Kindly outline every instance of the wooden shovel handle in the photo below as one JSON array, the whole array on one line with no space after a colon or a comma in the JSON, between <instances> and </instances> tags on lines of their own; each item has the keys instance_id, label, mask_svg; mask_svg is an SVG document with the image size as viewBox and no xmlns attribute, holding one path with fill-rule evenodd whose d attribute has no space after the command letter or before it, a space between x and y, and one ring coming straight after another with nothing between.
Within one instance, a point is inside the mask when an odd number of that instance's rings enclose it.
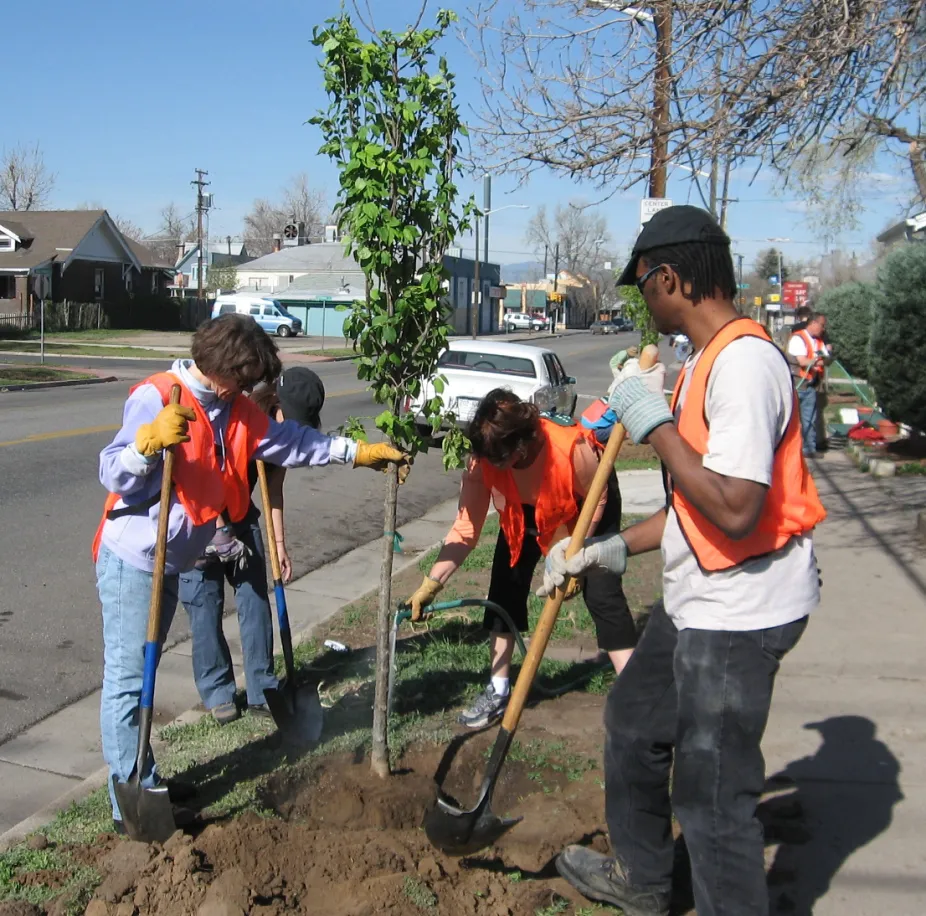
<instances>
[{"instance_id":1,"label":"wooden shovel handle","mask_svg":"<svg viewBox=\"0 0 926 916\"><path fill-rule=\"evenodd\" d=\"M565 596L565 590L570 585L568 580L562 588L558 588L547 599L529 645L502 722L502 728L510 733L516 729L536 674L543 657ZM610 475L614 473L614 465L627 433L622 424L615 424L600 460L597 470L585 499L566 551L567 558L573 556L582 548L600 499L607 486ZM656 346L650 345L643 349L639 360L641 369L648 369L658 361L658 350Z\"/></svg>"},{"instance_id":2,"label":"wooden shovel handle","mask_svg":"<svg viewBox=\"0 0 926 916\"><path fill-rule=\"evenodd\" d=\"M161 622L161 608L166 561L167 541L172 477L175 458L173 447L164 449L161 487L156 537L155 553L150 600L146 642L158 642ZM171 390L169 404L175 405L180 403L181 391L180 385L174 385Z\"/></svg>"},{"instance_id":3,"label":"wooden shovel handle","mask_svg":"<svg viewBox=\"0 0 926 916\"><path fill-rule=\"evenodd\" d=\"M275 530L273 521L267 472L265 462L257 459L256 463L264 514L268 542L267 549L270 559L272 577L275 584L282 581L282 574L275 536Z\"/></svg>"}]
</instances>

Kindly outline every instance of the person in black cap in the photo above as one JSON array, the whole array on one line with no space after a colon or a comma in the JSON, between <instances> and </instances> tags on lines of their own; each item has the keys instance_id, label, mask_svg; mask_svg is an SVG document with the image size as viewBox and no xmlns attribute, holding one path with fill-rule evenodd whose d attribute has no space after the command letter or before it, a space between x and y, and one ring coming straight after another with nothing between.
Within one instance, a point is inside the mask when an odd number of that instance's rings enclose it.
<instances>
[{"instance_id":1,"label":"person in black cap","mask_svg":"<svg viewBox=\"0 0 926 916\"><path fill-rule=\"evenodd\" d=\"M566 540L554 545L548 557L544 588L558 587L570 575L623 574L628 556L662 548L664 562L663 599L655 605L636 650L612 688L605 710L606 813L612 856L571 845L557 859L558 872L589 898L615 904L634 916L668 914L673 865L672 815L678 817L690 856L695 905L699 916L767 916L763 830L755 811L766 779L760 744L768 716L775 677L782 657L797 643L820 596L811 529L826 516L802 453L800 419L787 361L760 325L739 315L734 304L737 288L728 238L710 214L688 205L658 211L642 230L619 284L638 287L661 333L682 332L690 338L694 352L684 364L669 408L656 373L641 373L638 361L627 361L608 403L634 443L649 442L662 460L667 484L667 507L619 534L591 540L573 558L565 559Z\"/></svg>"},{"instance_id":2,"label":"person in black cap","mask_svg":"<svg viewBox=\"0 0 926 916\"><path fill-rule=\"evenodd\" d=\"M234 588L246 678L248 709L253 715L269 715L263 690L279 686L274 674L272 616L268 597L264 546L260 524L260 513L253 501L244 520L232 526L219 517L215 537L194 569L180 575L179 597L190 618L192 637L192 657L194 680L203 703L219 724L225 725L241 716L235 700L235 677L229 648L223 633L225 580ZM316 373L305 367L286 368L275 385L257 387L251 397L264 412L278 421L291 420L318 429L325 396L324 385ZM292 566L286 547L283 513L283 484L286 468L267 465L268 482L277 548L284 582L291 580ZM256 465L252 462L247 469L252 494L257 482Z\"/></svg>"}]
</instances>

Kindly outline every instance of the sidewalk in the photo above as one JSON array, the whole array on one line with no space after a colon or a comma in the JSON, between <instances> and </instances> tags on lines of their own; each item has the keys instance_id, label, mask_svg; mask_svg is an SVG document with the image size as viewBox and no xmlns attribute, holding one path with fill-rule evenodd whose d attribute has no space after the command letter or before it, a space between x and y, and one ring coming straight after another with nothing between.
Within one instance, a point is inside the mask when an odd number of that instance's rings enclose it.
<instances>
[{"instance_id":1,"label":"sidewalk","mask_svg":"<svg viewBox=\"0 0 926 916\"><path fill-rule=\"evenodd\" d=\"M95 691L0 745L0 847L0 851L47 821L54 812L106 782L99 740L99 691ZM381 546L378 539L352 551L287 586L288 611L297 642L310 636L312 628L328 619L341 608L379 587ZM162 726L173 720L196 721L202 714L191 673L191 643L186 639L165 650L157 673L155 726ZM396 573L417 562L420 556L444 538L457 511L456 498L439 504L422 517L402 527L403 554L395 556ZM625 511L639 513L654 512L664 501L659 471L635 471L621 476ZM239 679L243 679L241 651L237 627L233 621L227 628L226 636ZM280 646L277 631L274 645Z\"/></svg>"}]
</instances>

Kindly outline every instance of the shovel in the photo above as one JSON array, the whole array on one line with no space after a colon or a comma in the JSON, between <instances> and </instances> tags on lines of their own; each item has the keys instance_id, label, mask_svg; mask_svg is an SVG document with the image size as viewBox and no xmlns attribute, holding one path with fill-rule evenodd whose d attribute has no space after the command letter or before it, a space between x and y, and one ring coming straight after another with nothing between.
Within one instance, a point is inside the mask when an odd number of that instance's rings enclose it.
<instances>
[{"instance_id":1,"label":"shovel","mask_svg":"<svg viewBox=\"0 0 926 916\"><path fill-rule=\"evenodd\" d=\"M432 845L449 855L466 856L492 845L522 818L501 818L491 811L492 796L535 677L557 619L569 581L547 599L513 690L490 758L477 801L472 808L464 811L439 795L436 807L429 811L424 820L425 831ZM614 469L614 464L624 440L626 430L618 423L610 435L570 540L566 555L572 556L582 548L600 498ZM642 350L640 368L650 368L658 359L658 349L651 345Z\"/></svg>"},{"instance_id":2,"label":"shovel","mask_svg":"<svg viewBox=\"0 0 926 916\"><path fill-rule=\"evenodd\" d=\"M141 783L141 775L149 758L156 671L158 663L162 597L165 571L169 508L174 458L173 448L164 451L155 554L144 656L143 677L139 711L139 732L135 765L129 779L122 784L113 776L113 786L127 834L132 840L150 843L166 841L177 829L166 786L144 787ZM168 403L179 404L181 391L180 385L173 385Z\"/></svg>"},{"instance_id":3,"label":"shovel","mask_svg":"<svg viewBox=\"0 0 926 916\"><path fill-rule=\"evenodd\" d=\"M317 689L311 686L297 687L294 666L292 639L280 564L275 537L266 468L263 461L257 460L257 467L267 534L267 548L270 558L275 598L285 669L285 680L279 689L265 688L264 694L267 705L285 744L297 751L306 751L316 744L321 734L323 722L323 712Z\"/></svg>"}]
</instances>

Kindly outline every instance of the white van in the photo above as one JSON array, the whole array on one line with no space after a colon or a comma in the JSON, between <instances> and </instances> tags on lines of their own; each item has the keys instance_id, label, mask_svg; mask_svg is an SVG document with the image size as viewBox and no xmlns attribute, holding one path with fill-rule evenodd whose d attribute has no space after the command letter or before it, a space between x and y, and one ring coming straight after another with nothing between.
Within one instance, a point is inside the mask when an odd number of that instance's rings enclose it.
<instances>
[{"instance_id":1,"label":"white van","mask_svg":"<svg viewBox=\"0 0 926 916\"><path fill-rule=\"evenodd\" d=\"M237 293L219 295L213 304L212 318L225 314L239 314L251 316L265 331L283 338L298 335L302 330L302 321L291 315L279 301L255 294Z\"/></svg>"}]
</instances>

